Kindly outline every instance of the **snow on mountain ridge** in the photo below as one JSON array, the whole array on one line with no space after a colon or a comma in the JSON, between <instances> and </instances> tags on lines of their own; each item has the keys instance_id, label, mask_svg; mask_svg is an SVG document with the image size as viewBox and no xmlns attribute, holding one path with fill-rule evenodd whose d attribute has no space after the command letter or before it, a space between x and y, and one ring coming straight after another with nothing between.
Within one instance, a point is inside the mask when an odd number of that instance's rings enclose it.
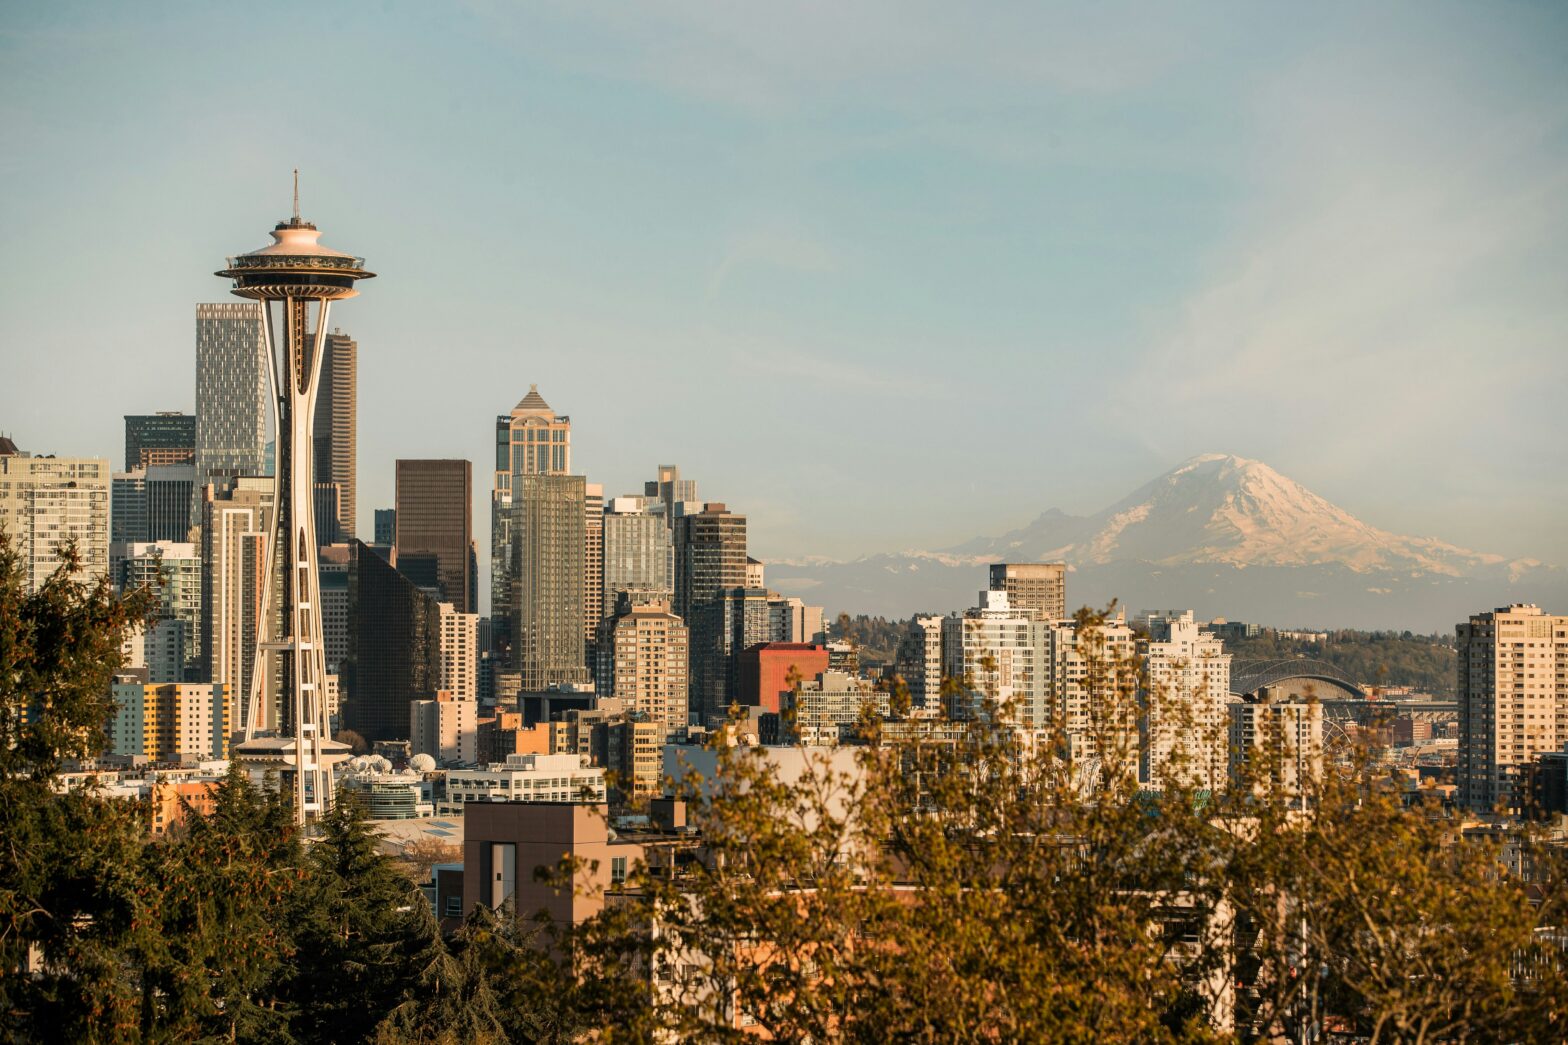
<instances>
[{"instance_id":1,"label":"snow on mountain ridge","mask_svg":"<svg viewBox=\"0 0 1568 1045\"><path fill-rule=\"evenodd\" d=\"M1083 519L1048 511L1027 527L998 538L975 540L948 551L977 556L1002 554L1035 560L1064 559L1075 566L1133 560L1161 565L1224 564L1239 566L1299 566L1336 564L1358 571L1392 568L1457 576L1476 567L1502 562L1502 557L1477 553L1430 538L1404 537L1373 527L1259 461L1223 454L1202 454L1183 463L1101 512Z\"/></svg>"}]
</instances>

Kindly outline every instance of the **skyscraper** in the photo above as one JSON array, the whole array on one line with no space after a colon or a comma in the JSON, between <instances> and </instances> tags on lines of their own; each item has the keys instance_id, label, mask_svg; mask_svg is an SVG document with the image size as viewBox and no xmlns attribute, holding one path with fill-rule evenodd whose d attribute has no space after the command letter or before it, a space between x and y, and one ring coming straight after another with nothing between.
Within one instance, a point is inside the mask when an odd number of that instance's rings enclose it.
<instances>
[{"instance_id":1,"label":"skyscraper","mask_svg":"<svg viewBox=\"0 0 1568 1045\"><path fill-rule=\"evenodd\" d=\"M1520 801L1518 773L1543 753L1562 749L1568 741L1568 616L1547 614L1535 605L1516 604L1475 615L1456 627L1460 735L1458 769L1460 800L1472 810L1514 809Z\"/></svg>"},{"instance_id":2,"label":"skyscraper","mask_svg":"<svg viewBox=\"0 0 1568 1045\"><path fill-rule=\"evenodd\" d=\"M449 603L439 603L438 607L440 635L440 665L439 689L448 692L456 699L464 701L475 701L478 695L477 677L478 659L478 614L458 611Z\"/></svg>"},{"instance_id":3,"label":"skyscraper","mask_svg":"<svg viewBox=\"0 0 1568 1045\"><path fill-rule=\"evenodd\" d=\"M122 593L147 588L158 601L157 617L178 620L183 623L178 671L173 678L153 678L154 682L182 682L201 674L201 613L203 601L203 565L197 547L193 544L170 541L128 543L117 547L120 575L111 579Z\"/></svg>"},{"instance_id":4,"label":"skyscraper","mask_svg":"<svg viewBox=\"0 0 1568 1045\"><path fill-rule=\"evenodd\" d=\"M195 466L190 463L165 465L150 465L146 468L147 540L184 542L190 539L190 530L200 519L192 510L193 497L197 492L195 480Z\"/></svg>"},{"instance_id":5,"label":"skyscraper","mask_svg":"<svg viewBox=\"0 0 1568 1045\"><path fill-rule=\"evenodd\" d=\"M397 460L396 465L396 549L399 562L405 556L434 555L441 602L448 601L463 612L477 612L476 594L471 583L470 562L472 551L472 465L468 460L442 459L438 460Z\"/></svg>"},{"instance_id":6,"label":"skyscraper","mask_svg":"<svg viewBox=\"0 0 1568 1045\"><path fill-rule=\"evenodd\" d=\"M202 569L201 660L206 681L228 684L230 695L250 692L263 604L267 536L271 529L275 486L269 477L238 477L219 486L208 486L203 490L202 539ZM243 730L248 722L248 699L236 702L235 726ZM267 696L269 721L276 721L275 693Z\"/></svg>"},{"instance_id":7,"label":"skyscraper","mask_svg":"<svg viewBox=\"0 0 1568 1045\"><path fill-rule=\"evenodd\" d=\"M337 328L324 337L320 388L315 411L314 434L315 483L338 486L336 536L329 538L318 528L318 542L324 544L350 540L356 536L357 480L357 342Z\"/></svg>"},{"instance_id":8,"label":"skyscraper","mask_svg":"<svg viewBox=\"0 0 1568 1045\"><path fill-rule=\"evenodd\" d=\"M767 589L737 587L716 593L712 597L693 604L689 624L691 635L690 706L700 722L712 727L724 722L729 705L740 695L741 655L746 649L762 644L784 641L783 635L774 630L775 618L769 610Z\"/></svg>"},{"instance_id":9,"label":"skyscraper","mask_svg":"<svg viewBox=\"0 0 1568 1045\"><path fill-rule=\"evenodd\" d=\"M584 601L583 620L585 643L591 647L600 620L605 616L605 604L603 594L604 511L605 507L602 484L586 483L585 488L585 529L583 597Z\"/></svg>"},{"instance_id":10,"label":"skyscraper","mask_svg":"<svg viewBox=\"0 0 1568 1045\"><path fill-rule=\"evenodd\" d=\"M517 473L512 477L510 494L511 532L510 566L513 662L520 672L523 691L538 691L553 683L583 683L590 680L585 661L584 616L585 480L580 476Z\"/></svg>"},{"instance_id":11,"label":"skyscraper","mask_svg":"<svg viewBox=\"0 0 1568 1045\"><path fill-rule=\"evenodd\" d=\"M509 638L513 632L510 607L511 587L508 570L511 545L509 508L514 474L567 475L571 472L570 416L556 414L539 393L535 384L508 414L498 415L495 424L495 469L491 503L492 555L491 571L492 617L498 634Z\"/></svg>"},{"instance_id":12,"label":"skyscraper","mask_svg":"<svg viewBox=\"0 0 1568 1045\"><path fill-rule=\"evenodd\" d=\"M379 508L374 510L374 544L390 547L395 543L396 525L396 512L394 508Z\"/></svg>"},{"instance_id":13,"label":"skyscraper","mask_svg":"<svg viewBox=\"0 0 1568 1045\"><path fill-rule=\"evenodd\" d=\"M147 415L125 415L125 470L130 471L151 466L193 463L196 443L196 417L175 410Z\"/></svg>"},{"instance_id":14,"label":"skyscraper","mask_svg":"<svg viewBox=\"0 0 1568 1045\"><path fill-rule=\"evenodd\" d=\"M342 717L345 727L361 734L368 742L408 739L411 702L434 697L441 679L441 626L439 602L417 586L371 548L356 539L351 545L349 604L353 607L352 649L343 679Z\"/></svg>"},{"instance_id":15,"label":"skyscraper","mask_svg":"<svg viewBox=\"0 0 1568 1045\"><path fill-rule=\"evenodd\" d=\"M663 736L684 735L688 724L688 705L689 635L685 624L669 610L667 602L633 607L628 602L605 628L606 642L610 645L608 695L624 700L628 710L644 714L660 725Z\"/></svg>"},{"instance_id":16,"label":"skyscraper","mask_svg":"<svg viewBox=\"0 0 1568 1045\"><path fill-rule=\"evenodd\" d=\"M617 592L633 589L663 590L672 601L674 592L672 536L662 512L638 497L617 497L610 501L603 516L602 605L607 616L615 609Z\"/></svg>"},{"instance_id":17,"label":"skyscraper","mask_svg":"<svg viewBox=\"0 0 1568 1045\"><path fill-rule=\"evenodd\" d=\"M696 514L676 514L674 539L676 562L675 586L676 614L690 621L694 605L716 598L721 591L745 587L747 558L746 543L747 521L745 516L729 512L723 503L709 503Z\"/></svg>"},{"instance_id":18,"label":"skyscraper","mask_svg":"<svg viewBox=\"0 0 1568 1045\"><path fill-rule=\"evenodd\" d=\"M659 465L657 470L658 478L645 483L645 497L663 504L663 516L667 526L673 527L676 514L675 505L695 502L699 499L696 480L682 480L677 465Z\"/></svg>"},{"instance_id":19,"label":"skyscraper","mask_svg":"<svg viewBox=\"0 0 1568 1045\"><path fill-rule=\"evenodd\" d=\"M222 484L231 477L266 475L264 456L268 410L267 344L259 301L197 304L196 318L195 461L196 471L193 495L193 515L200 502L200 487L210 484ZM236 703L243 703L244 694L235 694Z\"/></svg>"},{"instance_id":20,"label":"skyscraper","mask_svg":"<svg viewBox=\"0 0 1568 1045\"><path fill-rule=\"evenodd\" d=\"M146 469L138 468L125 472L116 472L111 475L111 510L110 543L141 541L147 540L149 531L147 513Z\"/></svg>"},{"instance_id":21,"label":"skyscraper","mask_svg":"<svg viewBox=\"0 0 1568 1045\"><path fill-rule=\"evenodd\" d=\"M59 552L69 541L75 540L86 580L106 576L109 567L110 477L109 461L98 458L35 457L21 452L9 438L0 437L0 529L10 535L14 549L19 553L28 591L36 591L60 567Z\"/></svg>"},{"instance_id":22,"label":"skyscraper","mask_svg":"<svg viewBox=\"0 0 1568 1045\"><path fill-rule=\"evenodd\" d=\"M1010 605L1016 610L1036 613L1038 620L1066 620L1065 563L997 563L990 566L990 590L1008 593Z\"/></svg>"},{"instance_id":23,"label":"skyscraper","mask_svg":"<svg viewBox=\"0 0 1568 1045\"><path fill-rule=\"evenodd\" d=\"M200 522L200 515L192 516L192 501L195 473L194 464L188 463L174 465L155 465L112 474L111 540L120 542L187 541L192 525Z\"/></svg>"}]
</instances>

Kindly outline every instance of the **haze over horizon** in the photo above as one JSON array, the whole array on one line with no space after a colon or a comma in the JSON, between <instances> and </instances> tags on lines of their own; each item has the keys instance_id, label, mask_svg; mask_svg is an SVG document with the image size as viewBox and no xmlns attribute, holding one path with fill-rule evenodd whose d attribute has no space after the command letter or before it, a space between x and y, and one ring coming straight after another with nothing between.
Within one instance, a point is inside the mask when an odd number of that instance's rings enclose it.
<instances>
[{"instance_id":1,"label":"haze over horizon","mask_svg":"<svg viewBox=\"0 0 1568 1045\"><path fill-rule=\"evenodd\" d=\"M766 560L944 547L1023 526L1048 507L1089 515L1192 456L1212 451L1261 460L1374 526L1506 556L1568 562L1568 489L1561 395L1568 382L1568 69L1561 61L1568 11L1238 5L1188 12L990 10L980 19L943 5L817 5L802 10L581 4L439 10L392 2L375 18L287 3L251 11L60 4L12 11L0 33L0 116L5 132L0 342L7 346L0 429L33 452L121 457L123 414L193 408L194 304L227 299L222 259L259 246L289 205L289 166L300 166L303 210L330 246L363 255L378 278L332 319L359 340L359 526L390 501L396 457L463 457L475 462L474 533L486 558L492 426L532 385L573 421L574 465L611 495L635 489L664 461L751 519L752 553ZM283 47L276 26L309 25L310 49ZM285 110L320 114L286 127L272 121Z\"/></svg>"}]
</instances>

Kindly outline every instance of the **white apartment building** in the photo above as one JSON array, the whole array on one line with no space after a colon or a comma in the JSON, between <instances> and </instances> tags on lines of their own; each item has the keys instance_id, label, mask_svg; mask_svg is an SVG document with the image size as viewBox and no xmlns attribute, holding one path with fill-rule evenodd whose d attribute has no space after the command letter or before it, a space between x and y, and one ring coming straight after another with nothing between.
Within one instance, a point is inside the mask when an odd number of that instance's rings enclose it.
<instances>
[{"instance_id":1,"label":"white apartment building","mask_svg":"<svg viewBox=\"0 0 1568 1045\"><path fill-rule=\"evenodd\" d=\"M460 612L450 603L439 603L440 657L440 689L450 692L458 701L475 701L478 695L478 636L479 614Z\"/></svg>"},{"instance_id":2,"label":"white apartment building","mask_svg":"<svg viewBox=\"0 0 1568 1045\"><path fill-rule=\"evenodd\" d=\"M943 617L939 616L916 617L913 624L918 631L915 657L905 665L905 682L909 688L913 707L934 710L940 706L943 671L942 641Z\"/></svg>"},{"instance_id":3,"label":"white apartment building","mask_svg":"<svg viewBox=\"0 0 1568 1045\"><path fill-rule=\"evenodd\" d=\"M1219 788L1227 777L1226 738L1228 734L1227 705L1230 698L1230 655L1224 652L1223 641L1201 629L1190 611L1143 618L1151 635L1145 651L1146 683L1142 696L1142 782L1158 790L1170 783L1211 790Z\"/></svg>"},{"instance_id":4,"label":"white apartment building","mask_svg":"<svg viewBox=\"0 0 1568 1045\"><path fill-rule=\"evenodd\" d=\"M108 574L110 515L110 465L106 459L33 456L21 453L9 439L0 438L0 530L7 534L19 555L28 592L37 591L60 567L59 552L69 541L75 540L85 579L90 582Z\"/></svg>"},{"instance_id":5,"label":"white apartment building","mask_svg":"<svg viewBox=\"0 0 1568 1045\"><path fill-rule=\"evenodd\" d=\"M411 754L427 754L441 763L477 764L478 760L478 703L472 699L460 699L448 691L438 691L435 700L420 700L409 702Z\"/></svg>"},{"instance_id":6,"label":"white apartment building","mask_svg":"<svg viewBox=\"0 0 1568 1045\"><path fill-rule=\"evenodd\" d=\"M868 681L842 671L826 671L813 680L803 680L796 691L783 694L780 708L790 720L796 742L806 746L831 746L839 743L841 726L850 726L858 721L866 704L870 703L877 714L885 718L889 712L890 701L887 693L878 690Z\"/></svg>"},{"instance_id":7,"label":"white apartment building","mask_svg":"<svg viewBox=\"0 0 1568 1045\"><path fill-rule=\"evenodd\" d=\"M660 725L663 736L684 735L688 722L690 640L688 629L663 601L631 608L614 618L604 631L610 645L608 662L610 666L609 695L623 701L626 707L642 714Z\"/></svg>"},{"instance_id":8,"label":"white apartment building","mask_svg":"<svg viewBox=\"0 0 1568 1045\"><path fill-rule=\"evenodd\" d=\"M1459 798L1469 808L1480 811L1516 806L1519 770L1543 754L1568 746L1568 616L1546 614L1535 605L1516 604L1473 616L1456 628L1458 642L1459 762Z\"/></svg>"},{"instance_id":9,"label":"white apartment building","mask_svg":"<svg viewBox=\"0 0 1568 1045\"><path fill-rule=\"evenodd\" d=\"M604 768L589 765L587 755L567 754L511 754L504 763L494 763L482 769L454 769L447 772L447 795L442 812L460 812L464 802L509 801L558 802L593 804L608 801Z\"/></svg>"},{"instance_id":10,"label":"white apartment building","mask_svg":"<svg viewBox=\"0 0 1568 1045\"><path fill-rule=\"evenodd\" d=\"M986 699L995 702L1003 721L1025 729L1047 729L1051 722L1044 624L1032 614L1013 609L1006 591L981 591L979 605L961 617L941 618L943 674L962 682L963 690L950 710L954 717L972 717L980 713Z\"/></svg>"},{"instance_id":11,"label":"white apartment building","mask_svg":"<svg viewBox=\"0 0 1568 1045\"><path fill-rule=\"evenodd\" d=\"M1275 699L1266 688L1255 699L1231 702L1227 707L1229 724L1229 774L1233 783L1240 783L1244 767L1250 760L1254 773L1253 788L1260 792L1270 787L1292 799L1300 799L1321 776L1323 771L1323 720L1321 704L1315 700Z\"/></svg>"},{"instance_id":12,"label":"white apartment building","mask_svg":"<svg viewBox=\"0 0 1568 1045\"><path fill-rule=\"evenodd\" d=\"M1051 728L1061 730L1071 759L1087 768L1136 774L1138 767L1138 697L1139 669L1134 634L1121 615L1084 629L1071 620L1045 622L1047 653L1045 663Z\"/></svg>"}]
</instances>

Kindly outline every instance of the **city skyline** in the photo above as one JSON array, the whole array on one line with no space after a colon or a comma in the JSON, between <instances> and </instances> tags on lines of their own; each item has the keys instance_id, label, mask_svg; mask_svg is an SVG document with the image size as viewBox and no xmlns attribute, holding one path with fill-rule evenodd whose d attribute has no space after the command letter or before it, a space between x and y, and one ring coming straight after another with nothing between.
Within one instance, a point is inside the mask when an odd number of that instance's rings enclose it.
<instances>
[{"instance_id":1,"label":"city skyline","mask_svg":"<svg viewBox=\"0 0 1568 1045\"><path fill-rule=\"evenodd\" d=\"M387 289L339 325L362 345L358 527L391 501L394 459L460 457L487 468L492 422L534 384L576 423L574 469L613 496L636 490L658 461L674 461L752 519L752 548L764 560L940 547L1024 524L1049 506L1087 513L1187 457L1212 450L1265 460L1379 526L1505 555L1568 562L1568 488L1548 481L1566 462L1551 392L1568 381L1561 331L1563 71L1550 61L1558 13L1303 13L1288 37L1254 17L1144 21L1125 39L1118 19L966 25L944 50L942 14L914 11L887 38L816 11L791 27L759 12L716 14L707 33L681 37L694 62L636 58L634 45L693 28L681 15L628 14L586 26L568 12L447 16L432 36L420 15L399 9L388 18L323 30L344 71L371 85L364 120L339 144L306 129L297 145L306 208L385 263ZM104 9L90 34L70 34L54 11L22 12L2 42L13 140L4 295L41 307L5 309L0 338L27 346L0 394L0 426L30 451L118 460L123 415L193 409L189 379L192 305L215 301L209 263L287 213L287 167L242 128L214 121L237 90L211 63L289 64L239 23ZM65 263L93 271L133 243L155 263L96 281L101 308L68 308ZM452 78L418 105L393 77L395 58L417 42ZM959 437L915 448L897 433L935 415ZM1036 56L1006 44L1056 27L1063 41ZM108 127L97 106L136 105L146 121ZM118 71L126 90L108 101L90 85ZM924 475L965 474L934 499ZM944 59L912 90L907 77L940 50ZM444 363L405 379L432 344ZM872 496L886 511L845 513L840 506ZM71 416L48 406L73 378ZM1489 445L1506 432L1524 445L1500 456ZM407 154L411 126L431 147ZM191 47L150 46L169 32ZM478 252L486 272L457 263Z\"/></svg>"}]
</instances>

